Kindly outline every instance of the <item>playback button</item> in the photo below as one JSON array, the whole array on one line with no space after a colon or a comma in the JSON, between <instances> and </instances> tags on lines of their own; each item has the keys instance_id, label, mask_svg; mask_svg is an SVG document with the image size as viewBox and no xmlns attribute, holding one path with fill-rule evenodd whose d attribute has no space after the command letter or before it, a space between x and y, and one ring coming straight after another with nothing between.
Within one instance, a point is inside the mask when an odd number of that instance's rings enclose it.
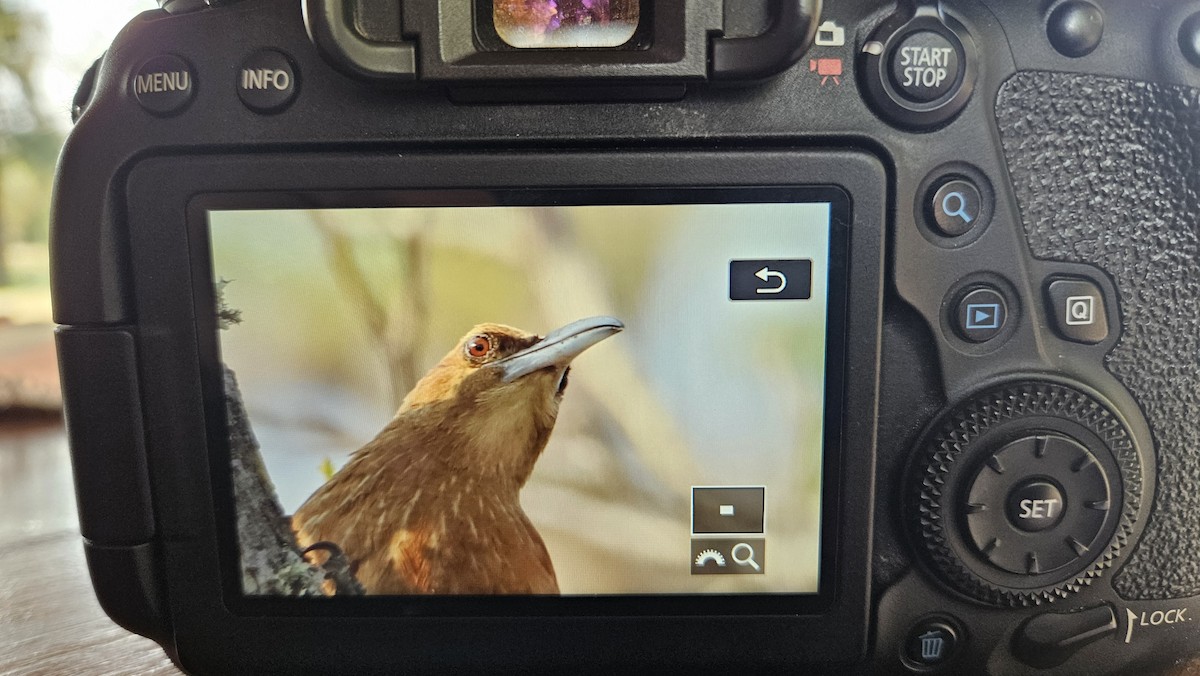
<instances>
[{"instance_id":1,"label":"playback button","mask_svg":"<svg viewBox=\"0 0 1200 676\"><path fill-rule=\"evenodd\" d=\"M1008 302L1000 291L990 286L978 286L961 296L954 311L954 327L959 336L968 342L981 343L991 340L1001 334L1008 320Z\"/></svg>"}]
</instances>

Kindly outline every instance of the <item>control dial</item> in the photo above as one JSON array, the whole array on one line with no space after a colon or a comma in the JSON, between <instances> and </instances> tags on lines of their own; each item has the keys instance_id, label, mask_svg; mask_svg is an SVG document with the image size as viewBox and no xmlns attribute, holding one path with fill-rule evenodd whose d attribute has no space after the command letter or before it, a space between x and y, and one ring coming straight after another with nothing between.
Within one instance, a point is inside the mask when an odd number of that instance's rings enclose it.
<instances>
[{"instance_id":1,"label":"control dial","mask_svg":"<svg viewBox=\"0 0 1200 676\"><path fill-rule=\"evenodd\" d=\"M1127 543L1141 499L1141 470L1131 436L1119 418L1103 404L1073 387L1047 383L1021 383L985 392L948 412L928 431L915 459L911 503L917 532L938 574L958 589L980 600L1001 605L1024 606L1051 602L1077 591L1110 568L1119 550Z\"/></svg>"},{"instance_id":2,"label":"control dial","mask_svg":"<svg viewBox=\"0 0 1200 676\"><path fill-rule=\"evenodd\" d=\"M1039 434L1019 438L990 455L968 483L964 506L967 533L974 548L994 566L1013 573L1033 575L1057 570L1087 556L1094 546L1112 508L1110 479L1095 455L1079 442L1063 434Z\"/></svg>"}]
</instances>

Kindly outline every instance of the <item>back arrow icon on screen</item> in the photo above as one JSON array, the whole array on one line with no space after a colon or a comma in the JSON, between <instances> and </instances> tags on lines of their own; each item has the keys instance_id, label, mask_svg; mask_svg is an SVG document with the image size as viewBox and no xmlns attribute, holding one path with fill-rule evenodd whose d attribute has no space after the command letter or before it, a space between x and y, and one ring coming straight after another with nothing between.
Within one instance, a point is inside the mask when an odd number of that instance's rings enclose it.
<instances>
[{"instance_id":1,"label":"back arrow icon on screen","mask_svg":"<svg viewBox=\"0 0 1200 676\"><path fill-rule=\"evenodd\" d=\"M760 288L756 289L756 293L761 294L776 294L781 292L787 287L787 278L782 272L770 270L768 266L765 266L756 272L755 276L765 282L768 282L772 277L776 277L780 280L778 286L767 288Z\"/></svg>"}]
</instances>

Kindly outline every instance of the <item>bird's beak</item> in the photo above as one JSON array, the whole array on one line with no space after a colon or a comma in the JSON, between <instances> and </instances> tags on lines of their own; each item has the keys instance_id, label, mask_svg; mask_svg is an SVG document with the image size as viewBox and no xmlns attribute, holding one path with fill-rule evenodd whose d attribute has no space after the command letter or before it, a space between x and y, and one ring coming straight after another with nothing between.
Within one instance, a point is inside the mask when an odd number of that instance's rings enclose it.
<instances>
[{"instance_id":1,"label":"bird's beak","mask_svg":"<svg viewBox=\"0 0 1200 676\"><path fill-rule=\"evenodd\" d=\"M565 366L586 349L623 330L625 325L614 317L600 316L575 321L552 332L537 343L519 352L492 363L490 366L502 369L504 382L511 382L536 371L553 366Z\"/></svg>"}]
</instances>

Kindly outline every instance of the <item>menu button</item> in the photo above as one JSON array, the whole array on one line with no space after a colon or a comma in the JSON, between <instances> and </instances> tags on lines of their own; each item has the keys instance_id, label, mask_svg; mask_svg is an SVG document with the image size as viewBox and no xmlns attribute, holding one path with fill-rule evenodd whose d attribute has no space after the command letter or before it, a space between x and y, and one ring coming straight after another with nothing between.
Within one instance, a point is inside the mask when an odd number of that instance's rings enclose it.
<instances>
[{"instance_id":1,"label":"menu button","mask_svg":"<svg viewBox=\"0 0 1200 676\"><path fill-rule=\"evenodd\" d=\"M142 107L153 114L166 116L179 113L190 103L194 95L196 84L194 74L189 64L180 57L173 55L160 55L144 63L135 74L131 83L134 97Z\"/></svg>"}]
</instances>

